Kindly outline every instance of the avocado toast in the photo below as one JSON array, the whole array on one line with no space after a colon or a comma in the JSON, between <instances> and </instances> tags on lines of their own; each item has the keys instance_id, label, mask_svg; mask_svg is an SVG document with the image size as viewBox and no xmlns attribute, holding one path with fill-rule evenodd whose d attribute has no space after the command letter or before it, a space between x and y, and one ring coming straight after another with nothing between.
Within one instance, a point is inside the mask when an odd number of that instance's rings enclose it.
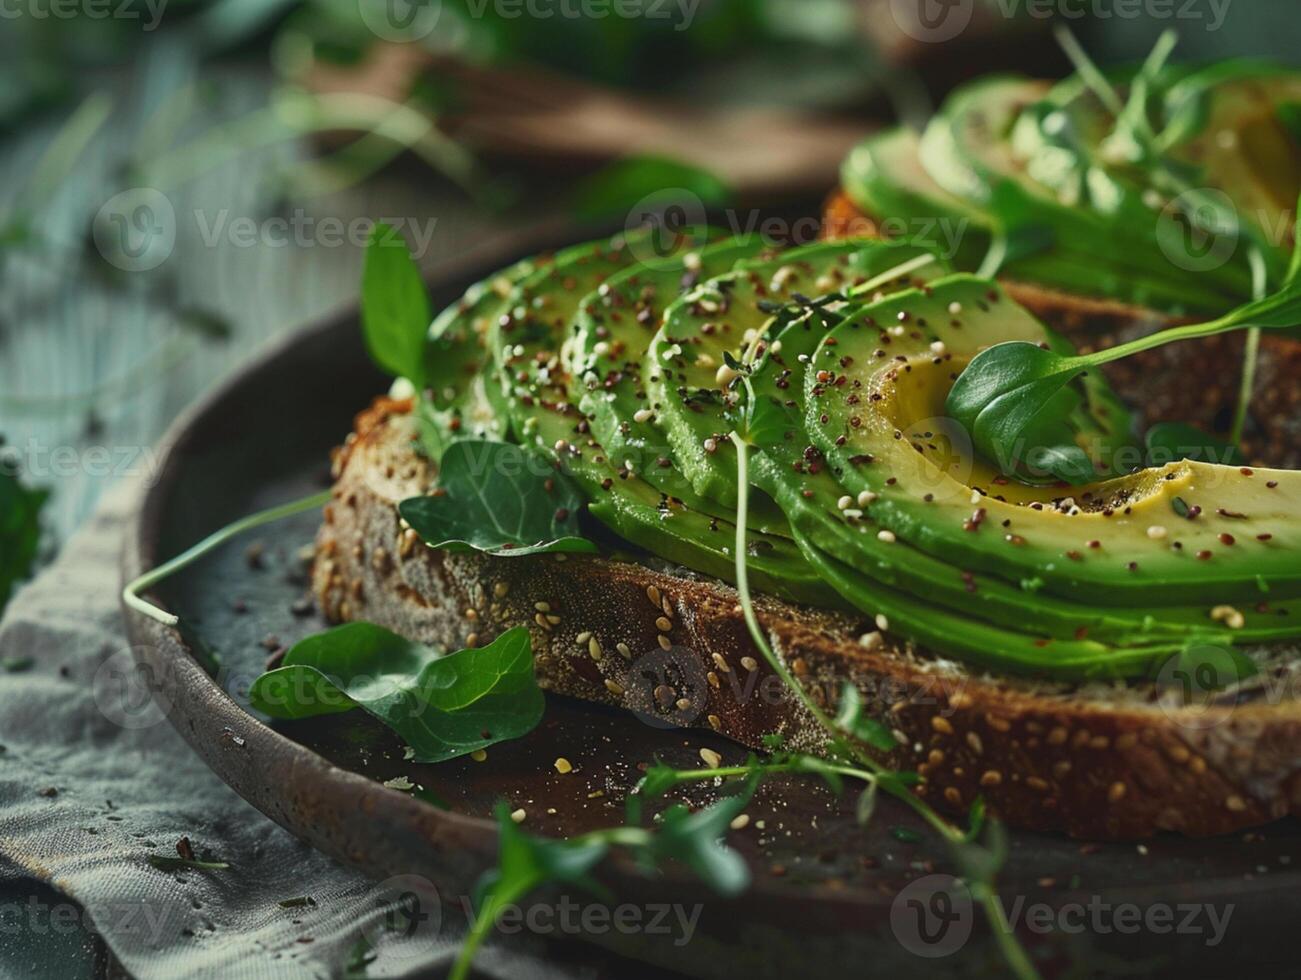
<instances>
[{"instance_id":1,"label":"avocado toast","mask_svg":"<svg viewBox=\"0 0 1301 980\"><path fill-rule=\"evenodd\" d=\"M738 509L757 615L773 646L816 705L835 710L850 683L869 714L892 734L881 761L920 774L916 791L938 807L959 811L980 797L1010 824L1089 837L1142 837L1164 829L1204 835L1261 823L1295 809L1298 715L1287 690L1297 651L1301 490L1294 472L1176 460L1159 467L1103 467L1083 486L1021 479L975 453L946 425L945 395L973 355L1003 341L1025 340L1067 352L1071 347L989 280L959 273L918 245L855 239L788 251L699 229L667 238L635 232L513 266L435 320L426 348L436 352L421 391L375 402L335 458L335 490L318 541L314 590L332 620L367 620L444 649L482 645L512 626L529 626L540 684L557 693L633 710L655 724L708 727L758 749L771 734L813 750L826 739L807 708L783 690L749 635L733 581ZM457 505L445 468L488 455L484 434L524 447L542 461L543 491L586 506L556 506L548 532L494 548L450 550L442 512ZM1100 375L1089 375L1068 418L1069 439L1104 459L1134 445L1132 416ZM1209 671L1216 682L1180 692L1176 678ZM500 475L481 465L477 477L486 496ZM748 432L748 448L728 436Z\"/></svg>"}]
</instances>

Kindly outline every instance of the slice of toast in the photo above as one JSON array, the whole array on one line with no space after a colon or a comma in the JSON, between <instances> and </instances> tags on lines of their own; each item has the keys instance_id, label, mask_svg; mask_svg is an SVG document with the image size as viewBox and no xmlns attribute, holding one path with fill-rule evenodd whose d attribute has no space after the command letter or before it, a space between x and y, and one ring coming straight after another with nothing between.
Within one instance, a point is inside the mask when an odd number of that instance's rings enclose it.
<instances>
[{"instance_id":1,"label":"slice of toast","mask_svg":"<svg viewBox=\"0 0 1301 980\"><path fill-rule=\"evenodd\" d=\"M1142 392L1142 397L1132 399L1147 425L1159 421L1185 421L1211 433L1228 431L1236 407L1245 333L1237 331L1186 343L1172 344L1132 356L1102 368L1117 392ZM1243 438L1243 452L1250 460L1282 468L1301 468L1301 387L1295 380L1301 376L1301 341L1267 333L1261 339L1250 419ZM1083 352L1113 345L1180 322L1159 312L1112 300L1087 297L1030 283L1003 281L1006 292L1050 326L1069 336ZM882 236L876 217L865 213L840 189L825 202L822 236L829 239ZM1153 379L1185 379L1186 383L1153 383Z\"/></svg>"},{"instance_id":2,"label":"slice of toast","mask_svg":"<svg viewBox=\"0 0 1301 980\"><path fill-rule=\"evenodd\" d=\"M1013 826L1101 839L1141 838L1166 829L1196 836L1224 833L1301 811L1301 707L1292 698L1292 674L1285 668L1264 671L1246 687L1189 707L1150 684L1074 687L974 674L961 665L888 643L870 649L859 638L873 627L859 618L758 597L756 611L774 646L820 704L834 704L845 681L856 685L867 711L893 729L900 746L885 763L923 776L917 791L940 809L960 813L981 795L991 810ZM484 644L510 626L529 626L540 684L558 694L628 709L656 727L707 727L757 749L764 734L781 732L790 748L817 748L823 732L762 661L748 634L732 587L649 557L540 556L508 558L430 550L401 521L395 505L429 489L435 473L415 449L410 403L381 397L362 414L334 460L336 484L317 543L313 588L327 617L336 621L364 619L448 650Z\"/></svg>"}]
</instances>

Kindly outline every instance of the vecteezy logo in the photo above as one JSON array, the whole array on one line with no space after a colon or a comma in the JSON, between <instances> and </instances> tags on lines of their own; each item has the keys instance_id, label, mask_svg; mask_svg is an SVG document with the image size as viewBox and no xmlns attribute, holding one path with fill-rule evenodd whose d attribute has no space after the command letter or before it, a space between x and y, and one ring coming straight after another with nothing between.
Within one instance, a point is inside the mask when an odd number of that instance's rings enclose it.
<instances>
[{"instance_id":1,"label":"vecteezy logo","mask_svg":"<svg viewBox=\"0 0 1301 980\"><path fill-rule=\"evenodd\" d=\"M635 259L643 263L661 260L681 249L683 235L703 226L707 219L705 204L700 197L686 188L664 188L643 198L629 211L625 224L630 251Z\"/></svg>"},{"instance_id":2,"label":"vecteezy logo","mask_svg":"<svg viewBox=\"0 0 1301 980\"><path fill-rule=\"evenodd\" d=\"M940 958L950 955L963 947L971 933L973 921L973 905L970 893L966 886L952 875L932 874L911 882L898 893L891 907L891 927L897 941L912 954L926 958Z\"/></svg>"},{"instance_id":3,"label":"vecteezy logo","mask_svg":"<svg viewBox=\"0 0 1301 980\"><path fill-rule=\"evenodd\" d=\"M916 469L909 475L910 485L929 491L930 499L942 501L969 496L975 455L970 433L962 423L951 417L930 417L915 421L900 429L902 436L915 450L917 454L906 457Z\"/></svg>"},{"instance_id":4,"label":"vecteezy logo","mask_svg":"<svg viewBox=\"0 0 1301 980\"><path fill-rule=\"evenodd\" d=\"M362 20L370 31L383 40L400 43L414 42L423 39L433 32L437 25L442 11L442 0L357 0Z\"/></svg>"},{"instance_id":5,"label":"vecteezy logo","mask_svg":"<svg viewBox=\"0 0 1301 980\"><path fill-rule=\"evenodd\" d=\"M974 9L974 0L890 0L891 13L899 29L915 40L927 43L941 43L954 39L967 28L971 21Z\"/></svg>"},{"instance_id":6,"label":"vecteezy logo","mask_svg":"<svg viewBox=\"0 0 1301 980\"><path fill-rule=\"evenodd\" d=\"M1157 219L1156 236L1161 251L1173 265L1188 272L1207 272L1221 267L1231 259L1237 249L1240 233L1240 223L1237 211L1228 195L1216 188L1203 188L1184 191L1169 201L1162 209Z\"/></svg>"},{"instance_id":7,"label":"vecteezy logo","mask_svg":"<svg viewBox=\"0 0 1301 980\"><path fill-rule=\"evenodd\" d=\"M130 730L149 728L164 720L171 706L150 662L143 658L136 658L130 649L120 649L110 655L101 663L92 682L92 696L101 714L119 727Z\"/></svg>"},{"instance_id":8,"label":"vecteezy logo","mask_svg":"<svg viewBox=\"0 0 1301 980\"><path fill-rule=\"evenodd\" d=\"M375 885L370 892L362 935L372 950L385 945L385 961L419 958L428 955L431 941L439 935L442 919L442 906L437 889L431 881L419 875L395 875Z\"/></svg>"},{"instance_id":9,"label":"vecteezy logo","mask_svg":"<svg viewBox=\"0 0 1301 980\"><path fill-rule=\"evenodd\" d=\"M105 260L115 267L128 272L148 271L160 265L171 255L176 240L176 222L174 209L169 199L155 188L139 187L123 191L110 198L97 212L92 225L92 236L97 249Z\"/></svg>"},{"instance_id":10,"label":"vecteezy logo","mask_svg":"<svg viewBox=\"0 0 1301 980\"><path fill-rule=\"evenodd\" d=\"M1225 647L1209 644L1194 644L1169 657L1157 671L1155 684L1159 706L1169 719L1180 727L1193 731L1203 731L1224 723L1233 710L1234 699L1225 695L1225 691L1250 676L1254 669L1242 654Z\"/></svg>"},{"instance_id":11,"label":"vecteezy logo","mask_svg":"<svg viewBox=\"0 0 1301 980\"><path fill-rule=\"evenodd\" d=\"M708 702L709 687L705 668L699 657L684 647L674 645L667 649L658 647L644 654L633 663L625 678L625 704L641 721L653 727L664 729L689 727L698 721Z\"/></svg>"}]
</instances>

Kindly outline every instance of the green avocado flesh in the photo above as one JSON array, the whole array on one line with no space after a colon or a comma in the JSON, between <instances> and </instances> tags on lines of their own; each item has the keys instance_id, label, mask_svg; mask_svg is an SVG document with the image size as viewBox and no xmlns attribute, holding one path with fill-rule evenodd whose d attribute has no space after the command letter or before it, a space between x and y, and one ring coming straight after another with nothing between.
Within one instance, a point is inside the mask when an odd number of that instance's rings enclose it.
<instances>
[{"instance_id":1,"label":"green avocado flesh","mask_svg":"<svg viewBox=\"0 0 1301 980\"><path fill-rule=\"evenodd\" d=\"M1226 62L1198 71L1178 67L1122 72L1110 80L1115 100L1125 107L1119 115L1078 75L1056 85L1014 76L983 77L954 91L920 136L902 128L871 136L852 151L841 170L844 191L890 235L932 242L960 268L1043 285L1084 296L1117 300L1177 314L1221 313L1253 297L1252 255L1260 256L1271 283L1281 282L1292 246L1291 219L1301 187L1301 138L1294 109L1301 97L1301 74L1251 62Z\"/></svg>"},{"instance_id":2,"label":"green avocado flesh","mask_svg":"<svg viewBox=\"0 0 1301 980\"><path fill-rule=\"evenodd\" d=\"M666 560L734 581L735 513L741 490L751 499L746 559L751 579L765 592L819 606L856 610L888 636L985 669L1064 680L1145 676L1192 644L1251 645L1297 640L1301 628L1301 475L1185 461L1143 470L1140 455L1083 486L1043 485L974 455L968 436L945 413L945 398L962 368L982 349L1008 340L1031 341L1068 353L1071 348L988 280L960 272L916 243L854 240L789 249L698 228L662 241L639 231L518 264L479 286L437 320L428 340L435 381L423 400L452 422L446 435L477 434L531 445L573 478L588 498L589 513L618 536ZM1078 383L1065 437L1099 459L1138 454L1128 411L1096 371ZM739 487L733 432L747 432L749 487Z\"/></svg>"}]
</instances>

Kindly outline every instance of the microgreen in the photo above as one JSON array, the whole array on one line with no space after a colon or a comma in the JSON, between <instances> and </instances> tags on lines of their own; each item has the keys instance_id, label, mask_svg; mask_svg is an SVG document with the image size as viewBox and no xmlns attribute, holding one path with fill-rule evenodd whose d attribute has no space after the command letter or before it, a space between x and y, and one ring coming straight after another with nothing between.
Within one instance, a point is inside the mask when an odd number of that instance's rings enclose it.
<instances>
[{"instance_id":1,"label":"microgreen","mask_svg":"<svg viewBox=\"0 0 1301 980\"><path fill-rule=\"evenodd\" d=\"M690 868L708 885L723 895L734 895L745 888L750 878L745 861L722 842L732 820L748 804L758 779L752 776L741 791L694 812L677 803L661 813L655 829L640 828L631 819L628 825L593 831L567 839L549 839L526 834L516 823L504 803L496 808L499 839L498 865L482 877L475 891L475 916L448 980L466 980L474 957L505 908L519 902L544 884L569 884L600 897L608 893L591 874L600 861L615 847L626 853L648 873L672 861Z\"/></svg>"},{"instance_id":2,"label":"microgreen","mask_svg":"<svg viewBox=\"0 0 1301 980\"><path fill-rule=\"evenodd\" d=\"M399 505L399 513L430 547L455 551L480 551L499 556L519 556L555 552L594 553L596 544L580 536L576 518L586 498L570 479L534 452L511 443L472 439L455 442L443 452L437 490L431 495L407 499Z\"/></svg>"},{"instance_id":3,"label":"microgreen","mask_svg":"<svg viewBox=\"0 0 1301 980\"><path fill-rule=\"evenodd\" d=\"M378 222L373 229L366 249L362 279L361 300L362 324L367 347L373 360L392 375L407 378L420 390L425 384L425 340L431 317L428 299L419 270L402 237L394 228Z\"/></svg>"},{"instance_id":4,"label":"microgreen","mask_svg":"<svg viewBox=\"0 0 1301 980\"><path fill-rule=\"evenodd\" d=\"M730 433L737 455L737 489L735 567L736 586L745 623L756 648L817 723L827 732L834 751L848 753L862 775L908 806L946 841L964 870L973 896L981 905L1012 974L1022 980L1040 976L1012 930L998 900L995 878L1003 858L1001 825L991 820L984 825L992 843L985 848L969 839L969 835L937 814L927 803L908 789L916 781L912 774L893 772L853 740L844 739L845 734L857 737L857 731L848 732L813 699L773 649L755 613L747 575L748 443L738 432ZM851 703L847 708L843 695L840 717L870 737L876 733L862 724L861 708ZM859 813L870 816L876 802L874 797L860 798Z\"/></svg>"},{"instance_id":5,"label":"microgreen","mask_svg":"<svg viewBox=\"0 0 1301 980\"><path fill-rule=\"evenodd\" d=\"M446 655L372 624L356 621L303 639L287 652L282 666L258 676L248 693L251 706L278 719L299 719L361 708L393 730L413 749L415 763L442 762L530 732L542 717L545 699L535 679L529 633L523 626L512 629L484 647L467 649Z\"/></svg>"},{"instance_id":6,"label":"microgreen","mask_svg":"<svg viewBox=\"0 0 1301 980\"><path fill-rule=\"evenodd\" d=\"M1244 328L1283 329L1301 325L1301 279L1293 272L1278 292L1244 305L1213 321L1170 328L1120 345L1084 355L1068 355L1025 342L1000 343L981 352L970 363L951 388L946 403L948 414L968 429L975 447L989 459L1028 462L1029 452L1044 447L1043 433L1060 432L1073 405L1068 385L1091 369L1164 344L1214 335ZM1053 472L1072 483L1088 482L1092 475L1079 467L1079 456L1071 455L1043 460Z\"/></svg>"}]
</instances>

